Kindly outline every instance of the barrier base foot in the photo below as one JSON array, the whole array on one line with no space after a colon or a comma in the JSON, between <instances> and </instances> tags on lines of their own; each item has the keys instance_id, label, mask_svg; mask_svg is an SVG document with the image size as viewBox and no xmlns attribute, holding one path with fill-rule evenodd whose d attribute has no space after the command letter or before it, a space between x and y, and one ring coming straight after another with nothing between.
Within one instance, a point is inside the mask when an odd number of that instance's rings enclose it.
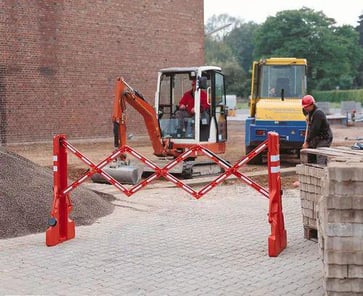
<instances>
[{"instance_id":1,"label":"barrier base foot","mask_svg":"<svg viewBox=\"0 0 363 296\"><path fill-rule=\"evenodd\" d=\"M282 234L278 237L275 235L270 235L268 239L268 255L271 257L276 257L286 248L287 244L287 237L285 229Z\"/></svg>"},{"instance_id":2,"label":"barrier base foot","mask_svg":"<svg viewBox=\"0 0 363 296\"><path fill-rule=\"evenodd\" d=\"M53 246L58 244L64 241L72 239L75 237L75 223L71 220L69 220L66 225L66 231L62 231L66 233L61 235L61 228L58 224L54 226L48 227L47 231L46 232L46 245L49 246Z\"/></svg>"}]
</instances>

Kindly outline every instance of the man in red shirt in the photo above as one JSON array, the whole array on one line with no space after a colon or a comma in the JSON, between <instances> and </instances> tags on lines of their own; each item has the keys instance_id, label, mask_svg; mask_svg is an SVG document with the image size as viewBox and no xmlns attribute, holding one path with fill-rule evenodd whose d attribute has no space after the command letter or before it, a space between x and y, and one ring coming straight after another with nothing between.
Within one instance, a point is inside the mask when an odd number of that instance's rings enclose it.
<instances>
[{"instance_id":1,"label":"man in red shirt","mask_svg":"<svg viewBox=\"0 0 363 296\"><path fill-rule=\"evenodd\" d=\"M185 132L185 128L183 122L184 122L184 118L193 117L195 113L194 106L194 96L196 89L196 80L192 80L192 89L185 92L179 103L179 109L176 113L176 118L180 120L179 121L181 124L181 128L183 132ZM202 112L209 110L209 106L207 98L207 95L205 91L201 91L200 108L200 113L204 113Z\"/></svg>"}]
</instances>

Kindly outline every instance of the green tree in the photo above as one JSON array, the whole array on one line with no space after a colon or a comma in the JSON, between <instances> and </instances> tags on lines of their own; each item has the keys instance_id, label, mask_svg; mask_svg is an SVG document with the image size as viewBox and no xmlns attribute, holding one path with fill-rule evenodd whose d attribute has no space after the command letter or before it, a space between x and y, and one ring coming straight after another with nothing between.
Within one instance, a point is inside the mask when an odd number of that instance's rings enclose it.
<instances>
[{"instance_id":1,"label":"green tree","mask_svg":"<svg viewBox=\"0 0 363 296\"><path fill-rule=\"evenodd\" d=\"M230 94L235 94L238 96L243 96L246 89L243 82L246 81L247 77L246 73L240 65L237 57L233 50L225 40L226 36L228 36L231 29L233 30L240 24L238 19L229 16L224 14L218 17L214 16L208 22L205 29L205 60L207 64L214 65L221 67L226 77L226 91Z\"/></svg>"},{"instance_id":2,"label":"green tree","mask_svg":"<svg viewBox=\"0 0 363 296\"><path fill-rule=\"evenodd\" d=\"M336 26L335 19L327 17L321 10L317 12L309 8L304 7L298 10L288 10L279 12L274 16L268 17L264 23L260 25L252 22L246 23L239 19L234 18L227 15L213 16L206 25L205 50L206 63L213 64L223 67L224 73L228 72L227 91L238 91L237 95L247 97L249 93L250 79L249 71L254 60L275 56L288 56L302 58L306 58L308 62L308 86L310 90L327 90L334 89L338 86L342 89L360 88L363 84L363 36L363 14L359 19L357 28L350 26Z\"/></svg>"},{"instance_id":3,"label":"green tree","mask_svg":"<svg viewBox=\"0 0 363 296\"><path fill-rule=\"evenodd\" d=\"M246 80L246 75L242 68L239 64L231 49L225 42L221 41L214 40L209 37L205 37L205 59L207 64L212 65L218 66L222 68L226 78L226 89L227 93L231 94L235 94L238 96L243 96L245 88L243 81Z\"/></svg>"},{"instance_id":4,"label":"green tree","mask_svg":"<svg viewBox=\"0 0 363 296\"><path fill-rule=\"evenodd\" d=\"M222 14L218 16L214 15L209 19L205 25L205 36L210 38L213 40L218 41L222 41L225 36L238 24L238 20L237 19L226 14Z\"/></svg>"},{"instance_id":5,"label":"green tree","mask_svg":"<svg viewBox=\"0 0 363 296\"><path fill-rule=\"evenodd\" d=\"M224 37L224 43L228 44L237 60L239 64L244 70L247 73L251 67L251 62L253 59L254 44L253 41L255 33L260 26L253 22L244 23L241 21L239 21L239 24L233 28L229 34Z\"/></svg>"},{"instance_id":6,"label":"green tree","mask_svg":"<svg viewBox=\"0 0 363 296\"><path fill-rule=\"evenodd\" d=\"M359 16L358 24L359 24L356 28L357 33L358 31L359 37L359 43L361 48L363 48L363 14ZM359 85L363 85L363 60L362 58L361 63L359 69L359 73L357 77L356 76L355 84L359 86Z\"/></svg>"},{"instance_id":7,"label":"green tree","mask_svg":"<svg viewBox=\"0 0 363 296\"><path fill-rule=\"evenodd\" d=\"M278 12L275 17L268 17L266 20L256 32L254 43L254 57L258 58L274 56L290 56L304 58L308 59L309 69L308 77L309 81L309 88L325 90L334 88L338 86L346 88L352 88L354 79L358 73L359 62L362 58L361 51L359 47L359 36L352 26L336 27L334 19L326 17L322 12L316 12L313 10L305 7L299 10L289 10Z\"/></svg>"}]
</instances>

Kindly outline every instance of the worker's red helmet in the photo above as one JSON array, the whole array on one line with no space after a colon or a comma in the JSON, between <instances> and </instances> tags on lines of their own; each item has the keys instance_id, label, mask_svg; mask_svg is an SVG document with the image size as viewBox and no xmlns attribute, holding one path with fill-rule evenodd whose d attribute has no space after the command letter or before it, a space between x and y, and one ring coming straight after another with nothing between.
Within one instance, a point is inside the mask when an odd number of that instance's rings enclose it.
<instances>
[{"instance_id":1,"label":"worker's red helmet","mask_svg":"<svg viewBox=\"0 0 363 296\"><path fill-rule=\"evenodd\" d=\"M315 104L315 100L313 96L309 95L305 95L302 99L302 104L303 108L305 108L313 104Z\"/></svg>"}]
</instances>

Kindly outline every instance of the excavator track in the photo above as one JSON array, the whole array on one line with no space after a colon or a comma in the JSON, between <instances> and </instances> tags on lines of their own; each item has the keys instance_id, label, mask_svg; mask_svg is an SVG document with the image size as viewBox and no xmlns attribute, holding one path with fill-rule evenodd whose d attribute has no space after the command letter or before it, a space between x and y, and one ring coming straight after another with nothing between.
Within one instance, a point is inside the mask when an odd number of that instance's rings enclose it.
<instances>
[{"instance_id":1,"label":"excavator track","mask_svg":"<svg viewBox=\"0 0 363 296\"><path fill-rule=\"evenodd\" d=\"M203 176L209 176L216 175L224 171L223 169L213 161L208 161L188 160L178 164L170 170L170 173L174 175L183 179L190 179ZM143 177L151 174L155 171L146 166L143 169ZM160 167L164 167L168 162L161 160L154 162Z\"/></svg>"}]
</instances>

